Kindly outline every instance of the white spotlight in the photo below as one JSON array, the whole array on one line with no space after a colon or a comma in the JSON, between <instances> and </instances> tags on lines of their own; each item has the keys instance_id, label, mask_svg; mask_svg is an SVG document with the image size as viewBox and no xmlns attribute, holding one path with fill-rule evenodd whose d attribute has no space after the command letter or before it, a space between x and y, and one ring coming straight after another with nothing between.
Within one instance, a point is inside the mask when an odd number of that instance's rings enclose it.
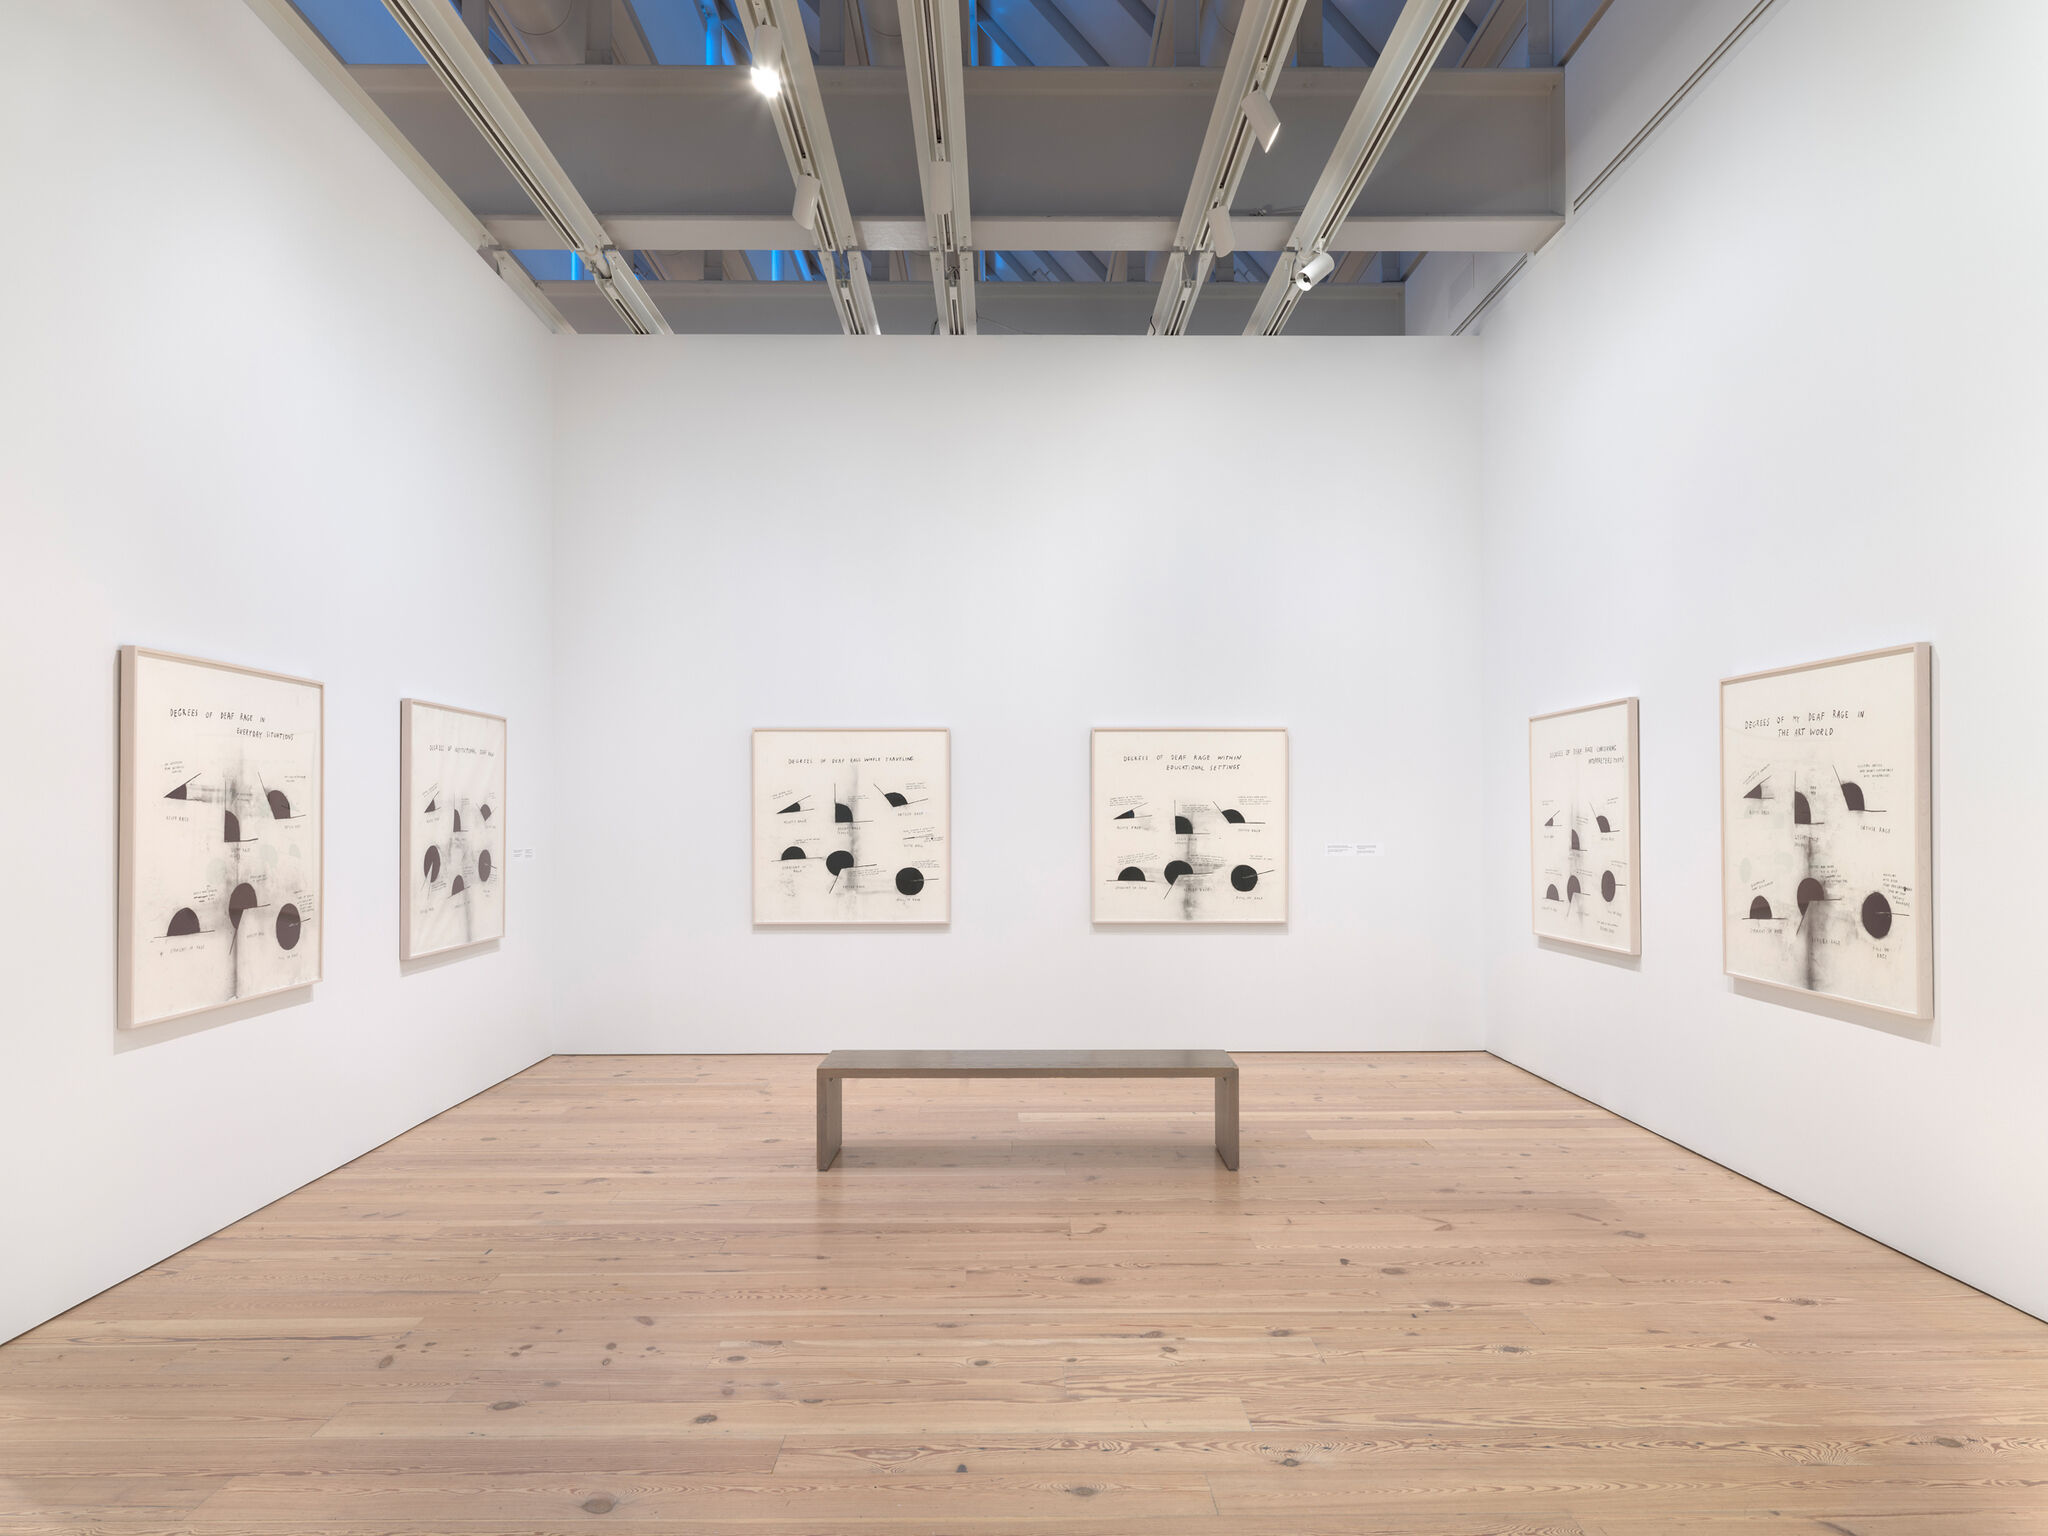
<instances>
[{"instance_id":1,"label":"white spotlight","mask_svg":"<svg viewBox=\"0 0 2048 1536\"><path fill-rule=\"evenodd\" d=\"M760 93L771 100L779 96L783 85L781 69L782 41L779 29L771 25L764 25L755 30L752 41L753 63L751 74L753 84Z\"/></svg>"},{"instance_id":2,"label":"white spotlight","mask_svg":"<svg viewBox=\"0 0 2048 1536\"><path fill-rule=\"evenodd\" d=\"M1335 260L1326 252L1319 252L1297 269L1293 284L1305 294L1331 274L1335 267Z\"/></svg>"},{"instance_id":3,"label":"white spotlight","mask_svg":"<svg viewBox=\"0 0 2048 1536\"><path fill-rule=\"evenodd\" d=\"M817 213L822 192L822 183L818 177L810 175L801 175L796 178L792 216L798 225L815 233Z\"/></svg>"},{"instance_id":4,"label":"white spotlight","mask_svg":"<svg viewBox=\"0 0 2048 1536\"><path fill-rule=\"evenodd\" d=\"M1281 121L1266 95L1255 88L1243 98L1241 109L1250 128L1258 140L1262 150L1270 153L1281 129Z\"/></svg>"}]
</instances>

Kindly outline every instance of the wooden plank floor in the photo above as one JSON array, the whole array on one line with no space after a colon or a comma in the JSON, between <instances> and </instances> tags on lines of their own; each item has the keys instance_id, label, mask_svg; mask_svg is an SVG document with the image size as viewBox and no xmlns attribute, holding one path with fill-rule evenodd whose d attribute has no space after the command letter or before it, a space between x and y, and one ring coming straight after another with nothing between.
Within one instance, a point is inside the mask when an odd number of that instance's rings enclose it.
<instances>
[{"instance_id":1,"label":"wooden plank floor","mask_svg":"<svg viewBox=\"0 0 2048 1536\"><path fill-rule=\"evenodd\" d=\"M553 1058L0 1350L0 1531L258 1533L670 1532L1295 1536L1726 1536L2041 1536L2048 1531L2048 1328L1485 1055L1244 1056L1244 1172L1226 1173L1211 1148L1207 1082L852 1083L843 1163L825 1176L812 1169L812 1058Z\"/></svg>"}]
</instances>

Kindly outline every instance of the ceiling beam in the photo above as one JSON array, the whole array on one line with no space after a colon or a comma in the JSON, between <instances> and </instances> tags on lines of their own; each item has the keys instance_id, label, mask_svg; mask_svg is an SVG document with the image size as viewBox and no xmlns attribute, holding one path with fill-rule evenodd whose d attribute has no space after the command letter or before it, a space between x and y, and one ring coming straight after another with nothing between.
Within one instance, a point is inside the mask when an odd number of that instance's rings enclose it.
<instances>
[{"instance_id":1,"label":"ceiling beam","mask_svg":"<svg viewBox=\"0 0 2048 1536\"><path fill-rule=\"evenodd\" d=\"M976 333L975 282L971 253L975 243L970 206L961 17L959 0L899 0L898 10L925 217L924 241L942 332L953 336Z\"/></svg>"},{"instance_id":2,"label":"ceiling beam","mask_svg":"<svg viewBox=\"0 0 2048 1536\"><path fill-rule=\"evenodd\" d=\"M791 175L799 207L808 210L808 244L818 253L842 332L853 336L880 333L857 227L852 217L809 50L803 16L794 0L735 0L752 58L759 62L772 53L772 67L781 73L781 89L767 103Z\"/></svg>"},{"instance_id":3,"label":"ceiling beam","mask_svg":"<svg viewBox=\"0 0 2048 1536\"><path fill-rule=\"evenodd\" d=\"M1183 335L1217 255L1234 250L1231 208L1254 146L1260 143L1259 129L1246 111L1249 103L1271 120L1274 88L1290 54L1304 0L1243 0L1236 30L1223 70L1190 187L1166 260L1157 304L1148 331L1155 335Z\"/></svg>"},{"instance_id":4,"label":"ceiling beam","mask_svg":"<svg viewBox=\"0 0 2048 1536\"><path fill-rule=\"evenodd\" d=\"M1301 213L1245 329L1245 335L1279 335L1304 291L1296 285L1296 272L1326 254L1434 64L1452 36L1463 11L1463 0L1408 0Z\"/></svg>"},{"instance_id":5,"label":"ceiling beam","mask_svg":"<svg viewBox=\"0 0 2048 1536\"><path fill-rule=\"evenodd\" d=\"M472 249L485 259L540 321L558 334L570 331L571 325L534 282L529 273L440 176L356 80L331 49L288 0L246 0L254 12L408 178Z\"/></svg>"},{"instance_id":6,"label":"ceiling beam","mask_svg":"<svg viewBox=\"0 0 2048 1536\"><path fill-rule=\"evenodd\" d=\"M1530 253L1538 249L1564 225L1561 215L1495 215L1360 216L1343 221L1324 248L1333 252L1417 250ZM1177 221L1167 216L978 215L973 219L974 249L1158 252L1168 250L1176 234ZM663 251L788 249L805 242L808 234L787 215L608 215L602 221L622 249ZM916 215L856 218L863 250L927 252L930 227ZM1238 215L1231 218L1232 246L1239 251L1278 252L1286 249L1296 223L1291 215ZM483 228L502 246L519 250L546 246L551 233L535 215L486 215Z\"/></svg>"},{"instance_id":7,"label":"ceiling beam","mask_svg":"<svg viewBox=\"0 0 2048 1536\"><path fill-rule=\"evenodd\" d=\"M522 191L554 232L560 247L578 251L592 270L596 285L630 330L643 334L667 333L670 328L642 288L628 257L614 244L459 15L443 0L385 0L386 6L458 105L518 182Z\"/></svg>"},{"instance_id":8,"label":"ceiling beam","mask_svg":"<svg viewBox=\"0 0 2048 1536\"><path fill-rule=\"evenodd\" d=\"M1108 61L1080 30L1055 0L1030 0L1030 4L1038 14L1081 60L1084 65L1096 67L1107 67Z\"/></svg>"}]
</instances>

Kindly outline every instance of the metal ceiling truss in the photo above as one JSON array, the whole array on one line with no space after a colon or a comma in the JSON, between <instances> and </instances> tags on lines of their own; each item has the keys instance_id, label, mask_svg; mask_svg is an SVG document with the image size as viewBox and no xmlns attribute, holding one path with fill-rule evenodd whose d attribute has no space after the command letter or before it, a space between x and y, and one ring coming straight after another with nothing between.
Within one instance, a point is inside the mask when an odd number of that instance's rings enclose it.
<instances>
[{"instance_id":1,"label":"metal ceiling truss","mask_svg":"<svg viewBox=\"0 0 2048 1536\"><path fill-rule=\"evenodd\" d=\"M1280 130L1271 105L1272 93L1292 47L1305 0L1246 0L1223 72L1188 195L1167 259L1150 332L1159 335L1182 335L1216 257L1235 250L1230 210L1255 142L1269 146Z\"/></svg>"},{"instance_id":2,"label":"metal ceiling truss","mask_svg":"<svg viewBox=\"0 0 2048 1536\"><path fill-rule=\"evenodd\" d=\"M543 323L558 334L568 332L572 327L513 254L489 230L375 102L289 0L247 0L252 9L352 117L479 255L483 257Z\"/></svg>"},{"instance_id":3,"label":"metal ceiling truss","mask_svg":"<svg viewBox=\"0 0 2048 1536\"><path fill-rule=\"evenodd\" d=\"M918 153L931 278L942 332L951 335L976 334L976 304L964 96L962 8L957 0L897 0L914 135Z\"/></svg>"},{"instance_id":4,"label":"metal ceiling truss","mask_svg":"<svg viewBox=\"0 0 2048 1536\"><path fill-rule=\"evenodd\" d=\"M735 0L755 66L778 69L782 76L781 89L767 101L796 190L795 217L810 231L842 331L850 335L880 334L858 230L850 209L817 82L798 0Z\"/></svg>"},{"instance_id":5,"label":"metal ceiling truss","mask_svg":"<svg viewBox=\"0 0 2048 1536\"><path fill-rule=\"evenodd\" d=\"M1465 0L1408 0L1302 211L1243 334L1278 335L1284 328L1301 298L1316 279L1312 264L1324 264L1324 276L1334 264L1326 255L1433 66L1457 31Z\"/></svg>"},{"instance_id":6,"label":"metal ceiling truss","mask_svg":"<svg viewBox=\"0 0 2048 1536\"><path fill-rule=\"evenodd\" d=\"M514 176L522 190L565 247L580 253L608 302L633 332L666 335L671 329L633 271L630 257L619 250L502 80L493 62L454 8L440 0L384 0L387 8L475 127Z\"/></svg>"}]
</instances>

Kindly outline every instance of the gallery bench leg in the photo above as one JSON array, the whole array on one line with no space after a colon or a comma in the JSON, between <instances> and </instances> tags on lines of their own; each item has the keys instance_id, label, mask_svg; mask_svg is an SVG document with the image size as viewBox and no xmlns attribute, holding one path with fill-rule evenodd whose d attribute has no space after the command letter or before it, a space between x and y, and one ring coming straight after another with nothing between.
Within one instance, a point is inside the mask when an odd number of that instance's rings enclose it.
<instances>
[{"instance_id":1,"label":"gallery bench leg","mask_svg":"<svg viewBox=\"0 0 2048 1536\"><path fill-rule=\"evenodd\" d=\"M829 1169L839 1154L842 1143L842 1097L843 1077L827 1076L821 1073L817 1080L817 1166L820 1171Z\"/></svg>"},{"instance_id":2,"label":"gallery bench leg","mask_svg":"<svg viewBox=\"0 0 2048 1536\"><path fill-rule=\"evenodd\" d=\"M1217 1153L1226 1167L1235 1172L1239 1166L1239 1079L1236 1072L1215 1078L1215 1142Z\"/></svg>"}]
</instances>

